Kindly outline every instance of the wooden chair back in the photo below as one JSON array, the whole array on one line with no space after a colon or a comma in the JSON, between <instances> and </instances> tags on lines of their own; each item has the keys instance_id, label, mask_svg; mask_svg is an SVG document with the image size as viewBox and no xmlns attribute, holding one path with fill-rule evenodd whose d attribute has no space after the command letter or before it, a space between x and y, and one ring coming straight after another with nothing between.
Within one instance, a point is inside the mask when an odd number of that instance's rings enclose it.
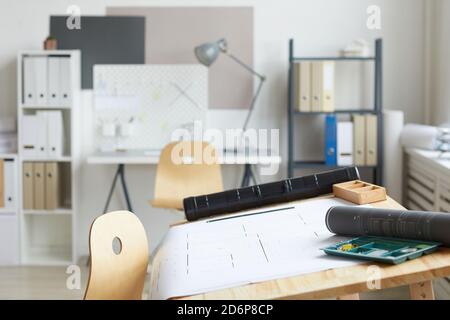
<instances>
[{"instance_id":1,"label":"wooden chair back","mask_svg":"<svg viewBox=\"0 0 450 320\"><path fill-rule=\"evenodd\" d=\"M199 195L223 191L221 168L217 161L217 154L215 148L206 142L198 141L182 141L168 144L161 153L156 175L154 194L154 198L151 204L155 207L181 209L183 209L183 199L186 197Z\"/></svg>"},{"instance_id":2,"label":"wooden chair back","mask_svg":"<svg viewBox=\"0 0 450 320\"><path fill-rule=\"evenodd\" d=\"M90 252L90 270L88 283L84 298L87 300L138 300L142 299L142 293L144 286L148 262L148 244L145 230L137 216L127 211L116 211L99 216L91 225L89 242ZM117 245L115 251L113 248L113 241Z\"/></svg>"}]
</instances>

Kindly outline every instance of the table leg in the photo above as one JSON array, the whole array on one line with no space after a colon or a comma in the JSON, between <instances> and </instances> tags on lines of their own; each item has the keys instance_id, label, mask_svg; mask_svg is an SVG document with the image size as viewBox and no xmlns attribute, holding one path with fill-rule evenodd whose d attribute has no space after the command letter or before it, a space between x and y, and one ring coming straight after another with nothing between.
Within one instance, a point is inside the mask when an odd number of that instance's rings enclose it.
<instances>
[{"instance_id":1,"label":"table leg","mask_svg":"<svg viewBox=\"0 0 450 320\"><path fill-rule=\"evenodd\" d=\"M360 300L360 298L359 293L356 293L352 294L344 295L336 297L336 300Z\"/></svg>"},{"instance_id":2,"label":"table leg","mask_svg":"<svg viewBox=\"0 0 450 320\"><path fill-rule=\"evenodd\" d=\"M241 185L241 187L245 187L249 186L251 181L253 181L254 184L256 184L256 179L252 170L251 164L246 163L244 167L244 173Z\"/></svg>"},{"instance_id":3,"label":"table leg","mask_svg":"<svg viewBox=\"0 0 450 320\"><path fill-rule=\"evenodd\" d=\"M409 285L410 291L410 296L412 300L434 300L435 298L434 292L431 280L427 281L421 282Z\"/></svg>"},{"instance_id":4,"label":"table leg","mask_svg":"<svg viewBox=\"0 0 450 320\"><path fill-rule=\"evenodd\" d=\"M107 213L111 199L113 193L116 185L117 179L119 177L121 170L121 165L120 163L117 169L111 186L110 189L105 206L103 212L103 213Z\"/></svg>"},{"instance_id":5,"label":"table leg","mask_svg":"<svg viewBox=\"0 0 450 320\"><path fill-rule=\"evenodd\" d=\"M120 176L122 187L123 189L126 202L128 211L133 212L133 211L129 194L125 178L125 167L122 163L121 166Z\"/></svg>"},{"instance_id":6,"label":"table leg","mask_svg":"<svg viewBox=\"0 0 450 320\"><path fill-rule=\"evenodd\" d=\"M128 211L133 212L133 211L129 194L125 178L125 168L124 164L119 164L117 169L110 189L104 209L103 213L107 213L108 211L109 206L117 181L118 177L120 179L124 194Z\"/></svg>"},{"instance_id":7,"label":"table leg","mask_svg":"<svg viewBox=\"0 0 450 320\"><path fill-rule=\"evenodd\" d=\"M259 183L257 181L256 178L255 173L254 173L252 165L249 165L250 175L251 175L251 179L255 185Z\"/></svg>"}]
</instances>

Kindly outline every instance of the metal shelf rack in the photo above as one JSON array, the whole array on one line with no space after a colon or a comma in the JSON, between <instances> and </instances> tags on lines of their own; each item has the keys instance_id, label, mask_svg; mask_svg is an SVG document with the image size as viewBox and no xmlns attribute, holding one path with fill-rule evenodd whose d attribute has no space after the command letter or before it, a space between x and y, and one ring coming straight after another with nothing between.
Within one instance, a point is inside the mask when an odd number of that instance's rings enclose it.
<instances>
[{"instance_id":1,"label":"metal shelf rack","mask_svg":"<svg viewBox=\"0 0 450 320\"><path fill-rule=\"evenodd\" d=\"M294 57L294 39L289 39L289 62L288 85L288 177L293 177L295 169L333 169L340 166L327 166L324 161L299 161L294 158L294 152L296 144L294 135L295 127L297 124L296 118L304 116L332 114L373 114L377 115L377 165L373 166L359 166L359 168L373 170L374 184L383 185L383 176L382 172L383 168L383 122L382 111L383 107L382 102L382 39L375 39L375 55L372 57ZM328 60L335 61L365 61L375 63L374 100L374 105L373 109L362 109L336 110L332 112L300 112L296 110L294 97L295 91L294 67L296 62L305 61L324 61Z\"/></svg>"}]
</instances>

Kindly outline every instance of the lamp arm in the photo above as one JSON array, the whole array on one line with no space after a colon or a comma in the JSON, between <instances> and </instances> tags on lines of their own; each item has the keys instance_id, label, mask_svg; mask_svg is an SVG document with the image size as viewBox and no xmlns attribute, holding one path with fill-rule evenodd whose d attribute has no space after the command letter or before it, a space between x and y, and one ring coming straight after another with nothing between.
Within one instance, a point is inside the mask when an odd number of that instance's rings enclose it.
<instances>
[{"instance_id":1,"label":"lamp arm","mask_svg":"<svg viewBox=\"0 0 450 320\"><path fill-rule=\"evenodd\" d=\"M265 77L259 77L260 81L258 87L254 96L253 96L249 110L243 126L243 132L245 132L250 118L252 113L257 99L259 95L263 84L265 79Z\"/></svg>"},{"instance_id":2,"label":"lamp arm","mask_svg":"<svg viewBox=\"0 0 450 320\"><path fill-rule=\"evenodd\" d=\"M243 67L254 75L255 75L263 81L264 79L265 81L265 76L257 72L249 66L232 54L227 52L224 52L224 53L237 63Z\"/></svg>"},{"instance_id":3,"label":"lamp arm","mask_svg":"<svg viewBox=\"0 0 450 320\"><path fill-rule=\"evenodd\" d=\"M260 81L257 89L255 94L252 99L248 113L243 126L243 132L245 132L252 113L257 99L260 93L263 84L266 79L267 78L263 75L255 71L255 70L245 63L232 54L226 51L221 51L224 53L233 60L248 71L259 78Z\"/></svg>"}]
</instances>

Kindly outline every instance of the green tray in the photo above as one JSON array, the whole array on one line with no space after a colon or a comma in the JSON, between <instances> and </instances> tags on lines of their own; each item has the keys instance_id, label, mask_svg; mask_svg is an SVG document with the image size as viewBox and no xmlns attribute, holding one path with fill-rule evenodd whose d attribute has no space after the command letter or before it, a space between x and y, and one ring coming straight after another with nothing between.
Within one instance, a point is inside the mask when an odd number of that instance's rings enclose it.
<instances>
[{"instance_id":1,"label":"green tray","mask_svg":"<svg viewBox=\"0 0 450 320\"><path fill-rule=\"evenodd\" d=\"M425 254L428 254L435 251L440 244L441 243L434 242L382 237L363 236L349 240L340 242L328 247L321 249L327 254L349 258L353 258L393 264L399 264L409 260L417 258Z\"/></svg>"}]
</instances>

